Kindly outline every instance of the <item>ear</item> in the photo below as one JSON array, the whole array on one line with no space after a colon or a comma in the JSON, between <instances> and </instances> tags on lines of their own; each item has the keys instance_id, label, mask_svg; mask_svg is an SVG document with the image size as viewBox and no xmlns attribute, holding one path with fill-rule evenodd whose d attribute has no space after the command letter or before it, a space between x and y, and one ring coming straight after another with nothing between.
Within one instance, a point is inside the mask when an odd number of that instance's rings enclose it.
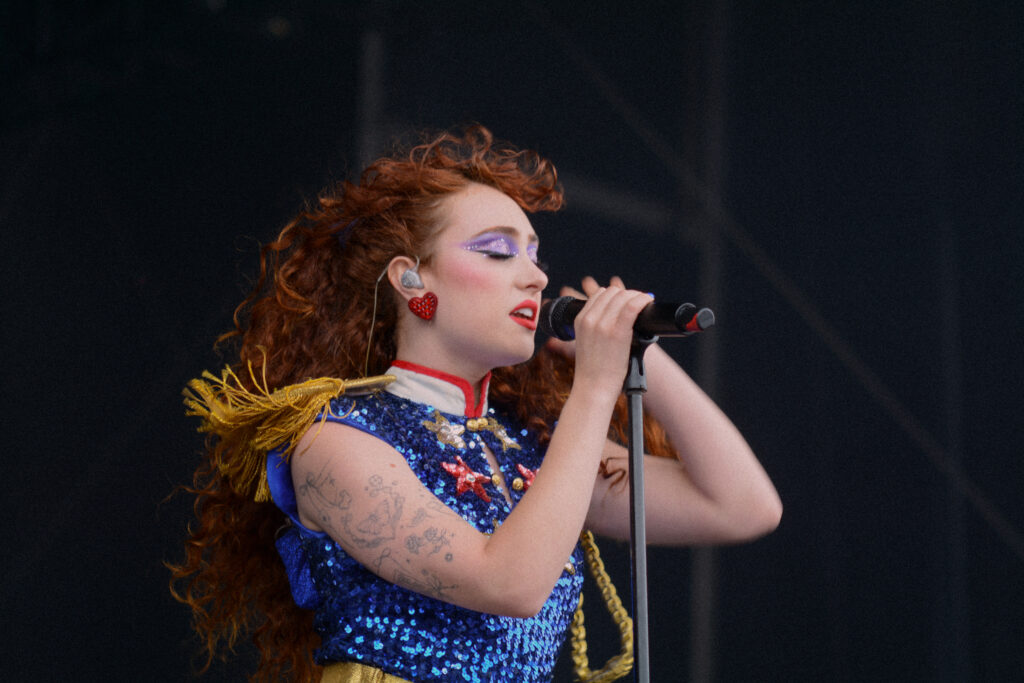
<instances>
[{"instance_id":1,"label":"ear","mask_svg":"<svg viewBox=\"0 0 1024 683\"><path fill-rule=\"evenodd\" d=\"M388 265L387 270L387 277L394 290L406 301L422 294L422 289L408 287L402 284L402 275L408 271L416 267L416 260L407 256L395 256Z\"/></svg>"}]
</instances>

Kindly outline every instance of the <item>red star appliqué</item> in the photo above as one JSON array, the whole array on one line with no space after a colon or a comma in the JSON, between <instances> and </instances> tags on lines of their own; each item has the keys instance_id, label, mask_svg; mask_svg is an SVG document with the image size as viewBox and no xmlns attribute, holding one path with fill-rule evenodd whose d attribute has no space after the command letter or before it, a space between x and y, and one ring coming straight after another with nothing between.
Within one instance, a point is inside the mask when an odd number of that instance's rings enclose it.
<instances>
[{"instance_id":1,"label":"red star appliqu\u00e9","mask_svg":"<svg viewBox=\"0 0 1024 683\"><path fill-rule=\"evenodd\" d=\"M516 468L522 476L524 484L523 485L523 491L528 490L532 484L536 475L536 471L527 468L518 462Z\"/></svg>"},{"instance_id":2,"label":"red star appliqu\u00e9","mask_svg":"<svg viewBox=\"0 0 1024 683\"><path fill-rule=\"evenodd\" d=\"M461 495L468 490L472 490L475 494L485 502L492 501L483 487L483 483L490 480L486 475L473 471L457 454L455 457L456 463L441 463L443 468L456 479L456 494Z\"/></svg>"}]
</instances>

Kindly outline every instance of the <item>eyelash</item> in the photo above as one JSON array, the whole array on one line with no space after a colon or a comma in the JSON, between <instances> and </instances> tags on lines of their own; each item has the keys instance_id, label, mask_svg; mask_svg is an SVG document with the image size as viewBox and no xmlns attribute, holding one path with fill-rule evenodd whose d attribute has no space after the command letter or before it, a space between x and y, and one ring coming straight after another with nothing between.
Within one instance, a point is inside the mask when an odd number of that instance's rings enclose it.
<instances>
[{"instance_id":1,"label":"eyelash","mask_svg":"<svg viewBox=\"0 0 1024 683\"><path fill-rule=\"evenodd\" d=\"M516 257L516 254L508 254L497 252L491 252L483 251L482 253L486 255L487 257L503 261L511 259ZM538 261L534 261L534 263L540 270L546 274L549 272L549 266L546 262Z\"/></svg>"}]
</instances>

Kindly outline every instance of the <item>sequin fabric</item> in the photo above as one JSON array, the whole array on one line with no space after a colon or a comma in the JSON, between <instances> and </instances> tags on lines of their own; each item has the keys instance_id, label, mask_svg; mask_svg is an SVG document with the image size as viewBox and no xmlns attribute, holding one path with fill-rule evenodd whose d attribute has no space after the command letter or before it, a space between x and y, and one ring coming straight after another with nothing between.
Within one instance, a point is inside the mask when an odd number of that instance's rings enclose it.
<instances>
[{"instance_id":1,"label":"sequin fabric","mask_svg":"<svg viewBox=\"0 0 1024 683\"><path fill-rule=\"evenodd\" d=\"M309 531L298 523L288 467L272 466L273 457L267 465L275 500L294 522L278 543L298 605L315 610L315 625L323 644L315 654L317 662L356 661L371 664L389 673L415 681L517 683L550 681L556 659L578 600L583 578L581 549L578 545L545 605L536 616L523 619L476 612L429 598L381 579L350 557L329 537ZM364 397L336 399L329 420L353 426L387 442L402 454L417 477L437 498L483 533L490 533L511 513L511 507L491 478L493 473L479 444L485 443L496 457L506 483L522 477L523 470L537 471L544 455L530 434L507 416L491 408L486 415L505 428L499 435L488 429L466 429L467 417L437 411L434 407L382 392ZM482 483L485 497L465 488L458 494L458 478L449 471L459 457L471 470L488 475ZM438 414L451 425L463 428L459 435L464 447L452 445L453 439L442 439L424 423L438 424ZM514 507L529 487L509 485L508 490ZM507 448L509 438L520 447Z\"/></svg>"}]
</instances>

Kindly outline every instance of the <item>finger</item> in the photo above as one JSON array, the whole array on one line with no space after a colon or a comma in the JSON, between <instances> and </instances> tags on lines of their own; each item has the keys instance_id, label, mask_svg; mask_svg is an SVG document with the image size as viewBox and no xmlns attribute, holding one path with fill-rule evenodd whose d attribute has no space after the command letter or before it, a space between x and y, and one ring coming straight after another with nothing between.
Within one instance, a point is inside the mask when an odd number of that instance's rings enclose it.
<instances>
[{"instance_id":1,"label":"finger","mask_svg":"<svg viewBox=\"0 0 1024 683\"><path fill-rule=\"evenodd\" d=\"M612 298L604 287L599 287L589 292L584 306L578 315L577 320L579 321L581 316L585 318L590 317L596 319L601 316Z\"/></svg>"},{"instance_id":2,"label":"finger","mask_svg":"<svg viewBox=\"0 0 1024 683\"><path fill-rule=\"evenodd\" d=\"M587 295L580 291L572 287L568 286L563 286L560 290L560 296L571 296L575 298L582 299L586 299Z\"/></svg>"},{"instance_id":3,"label":"finger","mask_svg":"<svg viewBox=\"0 0 1024 683\"><path fill-rule=\"evenodd\" d=\"M654 300L654 294L632 290L635 294L631 301L631 309L635 309L634 320L636 316Z\"/></svg>"},{"instance_id":4,"label":"finger","mask_svg":"<svg viewBox=\"0 0 1024 683\"><path fill-rule=\"evenodd\" d=\"M617 276L613 276L610 280L610 284L626 289L625 285L621 277Z\"/></svg>"},{"instance_id":5,"label":"finger","mask_svg":"<svg viewBox=\"0 0 1024 683\"><path fill-rule=\"evenodd\" d=\"M650 303L651 299L650 295L634 290L622 290L611 286L608 291L616 291L615 297L606 304L603 311L607 316L613 316L617 324L623 327L632 327L641 311Z\"/></svg>"},{"instance_id":6,"label":"finger","mask_svg":"<svg viewBox=\"0 0 1024 683\"><path fill-rule=\"evenodd\" d=\"M620 317L623 324L628 324L631 326L635 321L639 313L650 301L650 297L646 294L633 290L619 289L613 285L608 289L614 289L617 293L613 304L609 305L608 313L613 311Z\"/></svg>"},{"instance_id":7,"label":"finger","mask_svg":"<svg viewBox=\"0 0 1024 683\"><path fill-rule=\"evenodd\" d=\"M623 311L636 296L641 293L612 286L607 288L599 287L590 297L587 303L577 318L577 323L588 321L597 324L601 321L614 326L622 326L631 325L635 319L636 313L629 313L623 316Z\"/></svg>"},{"instance_id":8,"label":"finger","mask_svg":"<svg viewBox=\"0 0 1024 683\"><path fill-rule=\"evenodd\" d=\"M584 291L588 296L593 294L600 286L594 278L590 276L583 277L582 284L581 282Z\"/></svg>"}]
</instances>

